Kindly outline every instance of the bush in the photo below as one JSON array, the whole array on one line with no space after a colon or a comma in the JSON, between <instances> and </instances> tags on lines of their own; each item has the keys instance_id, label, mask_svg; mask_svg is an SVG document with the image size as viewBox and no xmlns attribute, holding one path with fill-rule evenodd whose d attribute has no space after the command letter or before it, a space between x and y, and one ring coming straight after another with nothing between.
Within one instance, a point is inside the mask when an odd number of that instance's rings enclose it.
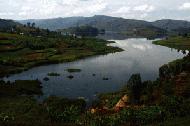
<instances>
[{"instance_id":1,"label":"bush","mask_svg":"<svg viewBox=\"0 0 190 126\"><path fill-rule=\"evenodd\" d=\"M183 115L186 110L184 110L184 99L182 97L172 96L165 96L162 98L162 102L161 100L160 106L162 106L165 112L167 118L172 118L174 117Z\"/></svg>"},{"instance_id":2,"label":"bush","mask_svg":"<svg viewBox=\"0 0 190 126\"><path fill-rule=\"evenodd\" d=\"M163 110L162 111L161 107L157 106L149 106L151 107L147 107L137 110L134 111L134 119L137 124L148 124L152 123L156 121L162 121L163 119L163 114L162 116L163 112L162 114Z\"/></svg>"},{"instance_id":3,"label":"bush","mask_svg":"<svg viewBox=\"0 0 190 126\"><path fill-rule=\"evenodd\" d=\"M44 103L49 114L49 116L51 119L51 120L55 121L72 122L76 122L78 119L80 115L84 110L86 105L85 106L85 101L80 99L81 100L71 100L63 98L51 97L48 98L48 99L44 101Z\"/></svg>"}]
</instances>

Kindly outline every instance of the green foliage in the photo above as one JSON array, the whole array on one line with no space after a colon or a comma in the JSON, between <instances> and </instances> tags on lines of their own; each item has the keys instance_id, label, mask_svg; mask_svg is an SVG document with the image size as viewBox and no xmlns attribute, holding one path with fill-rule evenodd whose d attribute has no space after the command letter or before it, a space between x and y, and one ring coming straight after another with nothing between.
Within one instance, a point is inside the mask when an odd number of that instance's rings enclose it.
<instances>
[{"instance_id":1,"label":"green foliage","mask_svg":"<svg viewBox=\"0 0 190 126\"><path fill-rule=\"evenodd\" d=\"M183 59L179 59L171 62L167 65L163 65L163 66L159 68L159 76L162 78L171 78L171 77L176 75L184 71L186 71L190 70L190 61L189 63L190 59L190 56L189 55L185 56Z\"/></svg>"},{"instance_id":2,"label":"green foliage","mask_svg":"<svg viewBox=\"0 0 190 126\"><path fill-rule=\"evenodd\" d=\"M190 114L190 104L189 100L186 100L181 97L173 96L166 96L164 97L163 97L161 102L160 105L161 106L162 106L164 110L166 115L164 116L167 118L173 118L179 116L185 116Z\"/></svg>"},{"instance_id":3,"label":"green foliage","mask_svg":"<svg viewBox=\"0 0 190 126\"><path fill-rule=\"evenodd\" d=\"M34 122L32 121L41 120L45 120L47 114L41 106L32 98L24 96L21 96L17 97L12 97L0 98L0 123L2 122L6 122L8 124L14 122L27 122L32 124Z\"/></svg>"},{"instance_id":4,"label":"green foliage","mask_svg":"<svg viewBox=\"0 0 190 126\"><path fill-rule=\"evenodd\" d=\"M131 98L131 102L134 103L139 103L140 101L140 97L143 86L141 81L141 77L140 74L133 74L128 81L127 84L128 87L130 92L129 94Z\"/></svg>"},{"instance_id":5,"label":"green foliage","mask_svg":"<svg viewBox=\"0 0 190 126\"><path fill-rule=\"evenodd\" d=\"M131 122L137 125L148 124L154 123L152 122L162 121L163 119L162 110L163 109L158 106L148 106L150 107L146 107L131 111L131 114L129 114L130 120L128 121L133 121Z\"/></svg>"},{"instance_id":6,"label":"green foliage","mask_svg":"<svg viewBox=\"0 0 190 126\"><path fill-rule=\"evenodd\" d=\"M174 48L180 50L190 50L190 38L186 37L176 36L178 37L171 37L167 38L164 40L162 40L154 41L153 44L161 45L166 46L172 48Z\"/></svg>"},{"instance_id":7,"label":"green foliage","mask_svg":"<svg viewBox=\"0 0 190 126\"><path fill-rule=\"evenodd\" d=\"M1 97L4 96L11 96L26 95L41 95L42 93L41 86L41 82L40 82L37 80L16 80L16 81L12 83L10 82L8 82L0 81L0 91Z\"/></svg>"},{"instance_id":8,"label":"green foliage","mask_svg":"<svg viewBox=\"0 0 190 126\"><path fill-rule=\"evenodd\" d=\"M44 101L44 103L46 106L46 108L48 112L48 114L51 119L51 120L55 121L72 122L76 122L82 112L84 111L85 107L85 101L83 100L72 100L61 98L53 97L49 97L48 99Z\"/></svg>"},{"instance_id":9,"label":"green foliage","mask_svg":"<svg viewBox=\"0 0 190 126\"><path fill-rule=\"evenodd\" d=\"M120 48L107 46L108 41L103 40L94 38L82 38L82 39L69 36L62 36L57 33L58 34L54 33L51 33L56 35L56 36L51 35L50 31L49 35L35 36L4 33L0 33L0 76L4 76L13 73L20 72L20 71L28 69L35 66L49 63L53 63L68 62L94 55L111 53L113 52L122 51Z\"/></svg>"},{"instance_id":10,"label":"green foliage","mask_svg":"<svg viewBox=\"0 0 190 126\"><path fill-rule=\"evenodd\" d=\"M162 113L162 109L158 106L148 106L150 107L138 108L139 109L132 108L124 109L117 113L109 114L104 114L98 113L100 114L94 114L86 113L84 117L81 119L85 118L85 120L81 120L81 121L84 126L119 126L123 124L137 125L141 125L150 124L156 122L162 121L163 120Z\"/></svg>"},{"instance_id":11,"label":"green foliage","mask_svg":"<svg viewBox=\"0 0 190 126\"><path fill-rule=\"evenodd\" d=\"M74 34L78 36L97 36L99 32L98 29L90 26L82 26L78 27L74 27L66 29L60 30L66 34L70 33L68 34Z\"/></svg>"},{"instance_id":12,"label":"green foliage","mask_svg":"<svg viewBox=\"0 0 190 126\"><path fill-rule=\"evenodd\" d=\"M189 126L190 122L190 117L188 116L184 117L178 117L171 119L165 121L157 124L154 124L154 126Z\"/></svg>"},{"instance_id":13,"label":"green foliage","mask_svg":"<svg viewBox=\"0 0 190 126\"><path fill-rule=\"evenodd\" d=\"M122 96L126 94L128 92L124 91L120 91L122 92L109 93L99 94L98 99L99 97L99 101L94 101L97 103L95 104L94 102L94 107L99 106L105 106L111 109L115 106Z\"/></svg>"}]
</instances>

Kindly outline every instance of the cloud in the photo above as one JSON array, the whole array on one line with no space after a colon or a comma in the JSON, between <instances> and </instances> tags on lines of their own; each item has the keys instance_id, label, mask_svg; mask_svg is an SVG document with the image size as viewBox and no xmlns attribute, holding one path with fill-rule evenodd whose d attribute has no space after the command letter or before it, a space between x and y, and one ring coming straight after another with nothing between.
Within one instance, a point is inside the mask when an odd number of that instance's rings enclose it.
<instances>
[{"instance_id":1,"label":"cloud","mask_svg":"<svg viewBox=\"0 0 190 126\"><path fill-rule=\"evenodd\" d=\"M181 10L190 10L190 1L189 3L185 3L178 8Z\"/></svg>"},{"instance_id":2,"label":"cloud","mask_svg":"<svg viewBox=\"0 0 190 126\"><path fill-rule=\"evenodd\" d=\"M137 11L146 12L150 12L155 10L155 7L151 5L145 4L144 5L140 5L133 8L135 9L132 10Z\"/></svg>"},{"instance_id":3,"label":"cloud","mask_svg":"<svg viewBox=\"0 0 190 126\"><path fill-rule=\"evenodd\" d=\"M0 16L4 16L8 15L11 16L15 14L11 12L0 12Z\"/></svg>"},{"instance_id":4,"label":"cloud","mask_svg":"<svg viewBox=\"0 0 190 126\"><path fill-rule=\"evenodd\" d=\"M131 9L131 7L122 7L118 9L115 13L129 13Z\"/></svg>"},{"instance_id":5,"label":"cloud","mask_svg":"<svg viewBox=\"0 0 190 126\"><path fill-rule=\"evenodd\" d=\"M135 0L0 0L0 18L17 19L35 19L50 18L61 17L82 16L105 15L120 17L126 18L130 18L150 20L155 20L160 19L163 17L167 18L180 19L185 19L190 20L189 14L190 4L189 0L157 0L155 3L155 0L139 0L133 1Z\"/></svg>"}]
</instances>

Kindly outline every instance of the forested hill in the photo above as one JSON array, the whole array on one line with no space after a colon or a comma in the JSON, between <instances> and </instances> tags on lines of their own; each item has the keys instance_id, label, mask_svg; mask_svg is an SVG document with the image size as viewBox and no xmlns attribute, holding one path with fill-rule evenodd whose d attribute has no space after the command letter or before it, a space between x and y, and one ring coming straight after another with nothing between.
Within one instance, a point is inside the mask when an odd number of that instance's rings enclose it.
<instances>
[{"instance_id":1,"label":"forested hill","mask_svg":"<svg viewBox=\"0 0 190 126\"><path fill-rule=\"evenodd\" d=\"M156 27L170 31L172 30L183 29L188 29L189 28L190 30L190 22L182 20L174 20L168 19L164 19L162 20L158 20L154 22L152 22L152 25Z\"/></svg>"}]
</instances>

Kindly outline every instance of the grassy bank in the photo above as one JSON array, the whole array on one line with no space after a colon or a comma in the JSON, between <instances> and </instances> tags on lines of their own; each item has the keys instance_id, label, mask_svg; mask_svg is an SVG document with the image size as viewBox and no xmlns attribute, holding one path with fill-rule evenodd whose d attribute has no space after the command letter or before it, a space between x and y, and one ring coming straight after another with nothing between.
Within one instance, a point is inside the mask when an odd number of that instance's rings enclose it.
<instances>
[{"instance_id":1,"label":"grassy bank","mask_svg":"<svg viewBox=\"0 0 190 126\"><path fill-rule=\"evenodd\" d=\"M40 104L34 99L32 97L24 96L19 96L15 97L12 97L0 98L0 125L3 126L35 126L77 126L77 123L75 123L84 110L85 106L85 102L82 100L70 100L62 98L50 97L49 98L45 100Z\"/></svg>"},{"instance_id":2,"label":"grassy bank","mask_svg":"<svg viewBox=\"0 0 190 126\"><path fill-rule=\"evenodd\" d=\"M190 50L190 37L184 37L179 36L175 37L171 37L167 38L164 40L162 40L154 41L153 44L165 46L172 48L174 48L180 50Z\"/></svg>"},{"instance_id":3,"label":"grassy bank","mask_svg":"<svg viewBox=\"0 0 190 126\"><path fill-rule=\"evenodd\" d=\"M120 48L107 46L108 41L92 38L79 38L67 36L60 36L52 37L44 36L46 37L40 36L36 36L36 37L14 34L4 33L0 33L0 76L4 76L9 74L16 73L21 71L26 70L32 67L41 65L46 64L58 63L63 62L69 62L90 56L103 54L112 53L120 51L123 51Z\"/></svg>"},{"instance_id":4,"label":"grassy bank","mask_svg":"<svg viewBox=\"0 0 190 126\"><path fill-rule=\"evenodd\" d=\"M6 82L1 80L0 83L0 97L16 96L25 95L41 95L43 94L41 88L42 88L41 83L40 81L36 80L17 80L14 82L8 82L10 81Z\"/></svg>"}]
</instances>

